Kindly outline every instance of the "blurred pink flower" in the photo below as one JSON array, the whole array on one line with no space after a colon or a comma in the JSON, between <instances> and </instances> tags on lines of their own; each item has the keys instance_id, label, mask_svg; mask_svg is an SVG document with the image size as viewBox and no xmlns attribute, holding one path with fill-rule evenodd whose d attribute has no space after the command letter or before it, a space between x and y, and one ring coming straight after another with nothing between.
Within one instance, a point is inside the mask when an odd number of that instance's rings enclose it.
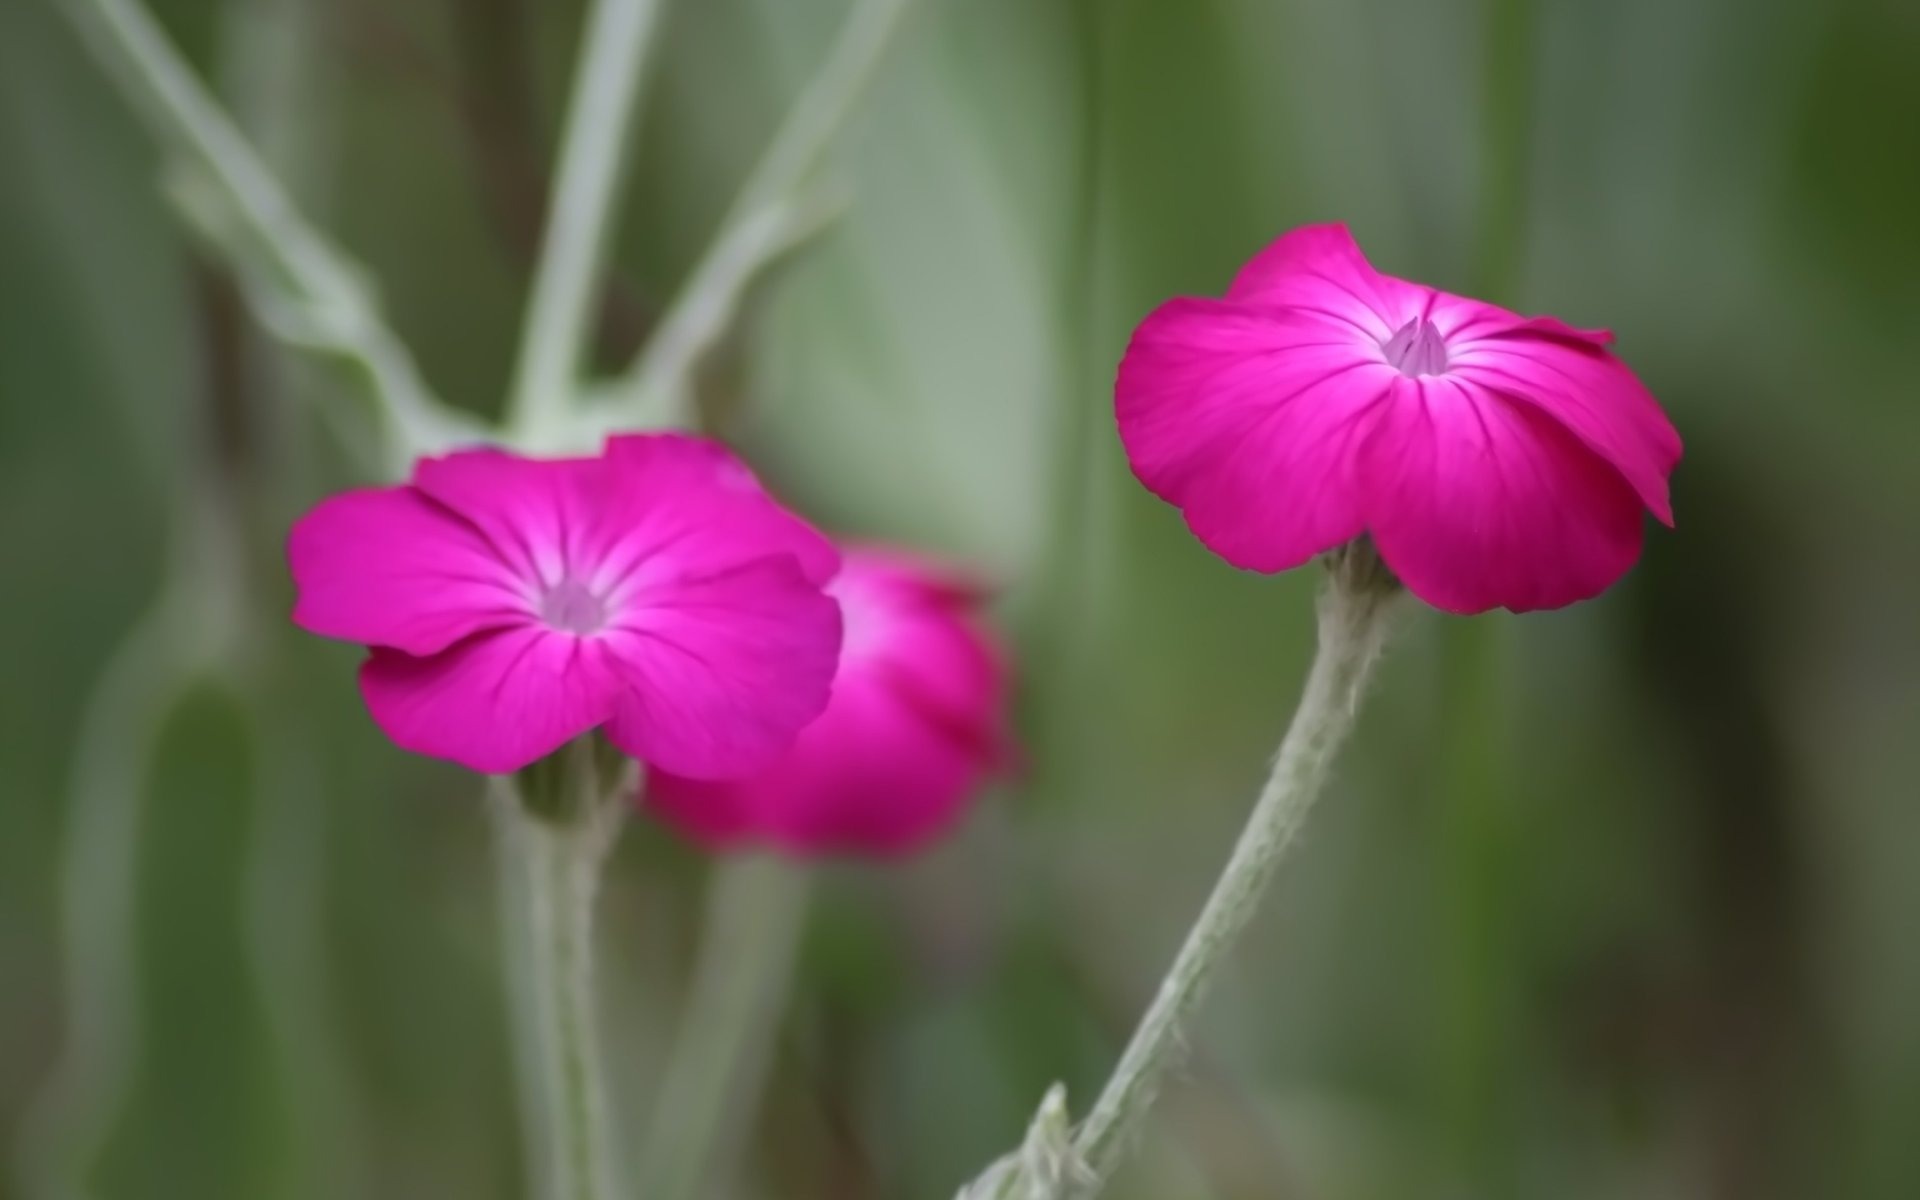
<instances>
[{"instance_id":1,"label":"blurred pink flower","mask_svg":"<svg viewBox=\"0 0 1920 1200\"><path fill-rule=\"evenodd\" d=\"M1680 438L1649 392L1607 348L1612 334L1531 318L1376 272L1341 224L1304 227L1281 237L1244 267L1223 300L1179 298L1160 306L1139 325L1119 370L1115 396L1119 432L1139 480L1182 512L1197 538L1232 565L1267 573L1291 568L1365 533L1409 590L1436 607L1457 613L1554 608L1594 596L1617 580L1640 554L1644 508L1671 526L1668 477L1681 456Z\"/></svg>"},{"instance_id":2,"label":"blurred pink flower","mask_svg":"<svg viewBox=\"0 0 1920 1200\"><path fill-rule=\"evenodd\" d=\"M373 719L398 746L491 773L514 772L596 727L627 754L695 778L747 774L775 760L825 704L839 651L840 613L820 587L837 570L838 554L823 537L767 497L744 466L720 445L675 434L611 438L600 457L540 461L489 448L419 460L408 485L352 491L324 500L293 526L287 551L298 595L293 620L311 632L372 647L359 681Z\"/></svg>"},{"instance_id":3,"label":"blurred pink flower","mask_svg":"<svg viewBox=\"0 0 1920 1200\"><path fill-rule=\"evenodd\" d=\"M694 839L715 848L764 844L800 856L840 853L892 855L912 851L948 828L987 778L1010 762L1011 744L1005 721L1007 673L995 646L974 617L981 594L948 572L906 554L879 548L847 548L842 572L828 588L842 606L846 635L830 703L781 761L752 778L718 782L693 780L664 767L649 773L647 806Z\"/></svg>"}]
</instances>

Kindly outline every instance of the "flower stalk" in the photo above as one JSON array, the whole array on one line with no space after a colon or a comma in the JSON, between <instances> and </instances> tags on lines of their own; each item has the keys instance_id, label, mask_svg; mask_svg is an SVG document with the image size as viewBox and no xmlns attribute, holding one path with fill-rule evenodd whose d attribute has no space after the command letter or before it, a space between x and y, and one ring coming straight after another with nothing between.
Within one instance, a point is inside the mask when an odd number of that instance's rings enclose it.
<instances>
[{"instance_id":1,"label":"flower stalk","mask_svg":"<svg viewBox=\"0 0 1920 1200\"><path fill-rule=\"evenodd\" d=\"M999 1167L992 1186L961 1195L1024 1200L1083 1200L1096 1194L1113 1172L1153 1104L1161 1084L1181 1056L1186 1026L1208 994L1210 985L1253 917L1278 867L1298 835L1329 774L1332 761L1354 726L1360 699L1389 632L1398 587L1365 540L1339 548L1326 557L1330 575L1317 603L1319 647L1293 720L1279 748L1269 776L1227 864L1109 1080L1074 1135L1065 1162L1051 1161L1045 1180L1024 1164Z\"/></svg>"},{"instance_id":2,"label":"flower stalk","mask_svg":"<svg viewBox=\"0 0 1920 1200\"><path fill-rule=\"evenodd\" d=\"M62 5L110 76L168 153L174 172L172 194L186 219L235 270L264 326L290 347L345 365L372 403L379 422L377 455L383 471L398 472L415 454L472 437L475 425L439 402L420 375L409 351L380 315L374 294L360 270L301 215L279 180L191 70L146 8L135 0L70 0Z\"/></svg>"},{"instance_id":3,"label":"flower stalk","mask_svg":"<svg viewBox=\"0 0 1920 1200\"><path fill-rule=\"evenodd\" d=\"M688 427L695 423L690 394L694 371L733 322L751 285L770 267L823 229L840 210L838 197L815 182L823 160L871 80L911 0L856 0L823 64L796 101L737 195L715 236L648 343L622 378L610 384L604 422Z\"/></svg>"},{"instance_id":4,"label":"flower stalk","mask_svg":"<svg viewBox=\"0 0 1920 1200\"><path fill-rule=\"evenodd\" d=\"M622 779L609 779L590 740L581 738L499 788L496 804L509 993L517 999L518 1060L524 1124L531 1132L535 1193L547 1200L610 1200L621 1195L611 1148L594 991L593 908L602 868L616 837L624 810Z\"/></svg>"},{"instance_id":5,"label":"flower stalk","mask_svg":"<svg viewBox=\"0 0 1920 1200\"><path fill-rule=\"evenodd\" d=\"M560 440L579 383L580 363L623 180L627 151L660 10L659 0L596 0L582 35L567 124L543 249L536 269L510 403L509 418L522 445Z\"/></svg>"},{"instance_id":6,"label":"flower stalk","mask_svg":"<svg viewBox=\"0 0 1920 1200\"><path fill-rule=\"evenodd\" d=\"M698 958L642 1157L643 1195L648 1200L694 1200L714 1189L707 1186L732 1134L751 1116L763 1080L773 1034L787 994L806 910L810 876L805 867L774 856L725 857L716 864L710 884Z\"/></svg>"},{"instance_id":7,"label":"flower stalk","mask_svg":"<svg viewBox=\"0 0 1920 1200\"><path fill-rule=\"evenodd\" d=\"M1435 776L1440 827L1435 847L1440 877L1435 941L1451 948L1442 963L1434 1008L1437 1023L1429 1100L1441 1129L1439 1169L1453 1179L1472 1179L1492 1196L1512 1195L1512 1183L1497 1183L1503 1129L1514 1099L1503 1080L1509 1070L1503 1014L1513 1002L1515 982L1511 972L1517 825L1511 736L1515 717L1516 627L1503 619L1448 623L1440 645L1439 690L1447 701L1437 711ZM1533 143L1539 15L1535 0L1481 0L1482 73L1479 96L1481 161L1471 276L1477 293L1508 305L1520 300L1532 211L1529 182Z\"/></svg>"}]
</instances>

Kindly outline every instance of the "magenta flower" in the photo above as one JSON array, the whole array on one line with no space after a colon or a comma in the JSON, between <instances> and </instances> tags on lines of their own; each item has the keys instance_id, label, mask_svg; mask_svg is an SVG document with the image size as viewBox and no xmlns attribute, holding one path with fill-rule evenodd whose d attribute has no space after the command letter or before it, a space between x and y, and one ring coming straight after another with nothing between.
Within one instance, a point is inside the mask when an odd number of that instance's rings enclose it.
<instances>
[{"instance_id":1,"label":"magenta flower","mask_svg":"<svg viewBox=\"0 0 1920 1200\"><path fill-rule=\"evenodd\" d=\"M514 772L595 728L627 754L698 779L752 773L777 758L825 704L839 652L840 616L820 587L838 567L838 554L823 537L767 497L744 466L718 444L676 435L614 437L598 458L536 460L484 448L418 461L409 485L353 491L326 499L295 524L287 548L298 596L293 619L310 632L371 647L359 680L374 722L399 746L488 773Z\"/></svg>"},{"instance_id":2,"label":"magenta flower","mask_svg":"<svg viewBox=\"0 0 1920 1200\"><path fill-rule=\"evenodd\" d=\"M1288 569L1365 534L1406 587L1431 605L1456 613L1556 608L1600 593L1632 566L1642 546L1644 508L1671 526L1668 477L1682 454L1678 435L1649 392L1608 349L1611 333L1574 329L1550 318L1532 318L1375 272L1343 225L1322 225L1288 232L1244 267L1223 300L1180 298L1164 304L1141 322L1119 369L1115 402L1119 431L1136 475L1148 489L1178 508L1199 540L1233 565L1266 573Z\"/></svg>"},{"instance_id":3,"label":"magenta flower","mask_svg":"<svg viewBox=\"0 0 1920 1200\"><path fill-rule=\"evenodd\" d=\"M729 782L700 781L666 768L650 772L645 799L653 810L693 838L716 848L759 843L804 856L826 853L899 854L915 849L949 827L985 779L1009 762L1011 741L1005 725L1006 672L996 648L973 617L980 594L944 571L897 551L849 548L842 572L828 589L842 604L846 636L831 702L779 762L753 777Z\"/></svg>"}]
</instances>

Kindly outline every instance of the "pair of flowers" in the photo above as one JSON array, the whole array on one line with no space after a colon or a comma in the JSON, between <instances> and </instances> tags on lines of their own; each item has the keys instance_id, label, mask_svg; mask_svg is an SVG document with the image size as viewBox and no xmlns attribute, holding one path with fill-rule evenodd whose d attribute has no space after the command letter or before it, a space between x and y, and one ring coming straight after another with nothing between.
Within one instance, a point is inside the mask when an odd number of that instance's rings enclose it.
<instances>
[{"instance_id":1,"label":"pair of flowers","mask_svg":"<svg viewBox=\"0 0 1920 1200\"><path fill-rule=\"evenodd\" d=\"M696 438L660 435L613 438L598 458L539 462L488 449L421 461L409 485L336 496L306 516L291 536L298 622L313 632L373 646L361 683L373 719L401 746L489 772L514 771L593 729L650 767L652 805L709 841L766 841L796 849L904 849L939 829L1006 754L1004 668L974 614L979 595L946 571L893 551L837 548L771 499L727 450ZM1223 299L1174 299L1143 320L1118 371L1115 402L1119 433L1138 479L1180 509L1200 541L1237 567L1283 571L1364 536L1407 589L1447 612L1556 608L1600 593L1638 558L1645 510L1671 524L1668 477L1680 458L1680 439L1650 394L1608 348L1612 335L1525 316L1375 272L1341 225L1289 232L1245 266Z\"/></svg>"},{"instance_id":2,"label":"pair of flowers","mask_svg":"<svg viewBox=\"0 0 1920 1200\"><path fill-rule=\"evenodd\" d=\"M975 614L979 593L942 567L890 549L836 546L773 499L726 448L696 437L659 434L613 437L597 457L542 461L482 448L419 461L408 485L352 491L323 501L293 528L288 553L298 595L293 619L311 632L371 646L359 679L371 717L398 746L488 773L511 773L594 731L649 768L649 807L709 844L770 843L794 852L907 850L940 830L1006 753L1004 666Z\"/></svg>"}]
</instances>

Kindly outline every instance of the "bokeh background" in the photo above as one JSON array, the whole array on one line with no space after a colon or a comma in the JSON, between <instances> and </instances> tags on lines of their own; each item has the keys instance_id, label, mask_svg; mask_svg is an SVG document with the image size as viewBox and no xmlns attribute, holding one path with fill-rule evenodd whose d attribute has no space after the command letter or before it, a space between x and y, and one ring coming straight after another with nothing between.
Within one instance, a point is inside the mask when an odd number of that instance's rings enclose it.
<instances>
[{"instance_id":1,"label":"bokeh background","mask_svg":"<svg viewBox=\"0 0 1920 1200\"><path fill-rule=\"evenodd\" d=\"M1021 657L1026 776L983 797L963 829L913 862L823 865L763 1104L744 1114L717 1197L943 1198L1014 1142L1050 1081L1091 1097L1244 817L1310 652L1312 574L1244 576L1211 557L1128 476L1107 415L1109 375L1134 321L1167 295L1220 291L1238 264L1291 224L1346 219L1383 269L1586 325L1608 325L1686 436L1674 532L1653 529L1641 567L1604 599L1552 615L1409 620L1332 791L1201 1025L1155 1131L1111 1194L1121 1199L1912 1200L1920 1186L1920 9L1904 0L920 0L834 160L851 205L834 232L764 289L702 389L711 421L821 523L971 558L1005 584L998 616ZM299 508L358 477L334 420L351 390L263 342L222 267L175 220L151 142L49 0L0 4L0 1108L6 1200L63 1200L30 1187L49 1156L80 1155L95 1195L112 1198L514 1197L524 1194L500 994L488 828L471 780L387 745L357 706L352 651L294 635L277 539ZM286 172L305 208L377 277L387 311L442 394L479 413L501 404L580 12L558 0L155 0L156 14ZM843 15L843 0L674 0L647 102L598 353L620 363L667 299ZM637 1142L694 950L707 860L642 819L629 826L604 898L605 1002L626 1141ZM113 1091L98 1123L48 1125L49 1086ZM109 1030L63 1075L75 1029Z\"/></svg>"}]
</instances>

